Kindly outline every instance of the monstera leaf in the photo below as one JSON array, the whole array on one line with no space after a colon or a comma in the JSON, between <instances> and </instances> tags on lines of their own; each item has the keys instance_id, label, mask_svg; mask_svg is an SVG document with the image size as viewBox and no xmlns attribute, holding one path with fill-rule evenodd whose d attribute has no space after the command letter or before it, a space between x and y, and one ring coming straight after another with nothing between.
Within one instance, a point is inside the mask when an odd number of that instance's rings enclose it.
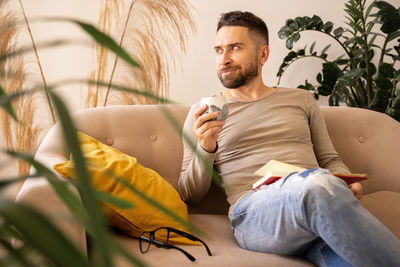
<instances>
[{"instance_id":1,"label":"monstera leaf","mask_svg":"<svg viewBox=\"0 0 400 267\"><path fill-rule=\"evenodd\" d=\"M373 1L368 6L365 1L348 0L345 4L346 20L347 27L335 27L332 21L324 22L318 15L311 17L305 16L287 20L285 24L278 32L279 38L286 39L286 47L290 50L277 71L278 85L286 70L296 61L308 57L317 58L322 64L321 72L315 77L319 85L313 84L306 79L306 83L297 87L311 91L317 100L319 95L328 96L330 105L339 105L340 101L350 106L373 109L387 114L400 121L400 77L399 73L400 53L400 8L396 7L385 1ZM298 49L294 48L302 33L309 30L326 35L343 49L344 53L335 59L330 59L327 54L331 44L324 47L320 52L315 49L317 40L312 42L310 48ZM379 23L381 32L375 32Z\"/></svg>"}]
</instances>

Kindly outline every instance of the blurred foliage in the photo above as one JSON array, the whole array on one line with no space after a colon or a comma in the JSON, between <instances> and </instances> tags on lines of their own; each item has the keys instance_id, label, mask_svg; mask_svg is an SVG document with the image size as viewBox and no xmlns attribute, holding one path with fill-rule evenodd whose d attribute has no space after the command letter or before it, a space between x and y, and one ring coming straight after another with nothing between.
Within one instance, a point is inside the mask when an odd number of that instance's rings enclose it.
<instances>
[{"instance_id":1,"label":"blurred foliage","mask_svg":"<svg viewBox=\"0 0 400 267\"><path fill-rule=\"evenodd\" d=\"M46 178L48 183L67 207L73 219L82 225L87 232L90 245L88 256L79 248L69 240L68 236L55 225L52 218L29 205L0 198L0 266L103 266L108 267L115 266L114 261L117 256L125 258L134 266L145 266L135 255L118 244L112 236L99 207L99 202L106 201L120 208L134 208L135 203L130 203L103 192L99 192L93 189L85 161L78 140L74 123L64 103L53 90L57 86L75 81L66 80L54 85L30 88L16 93L7 94L0 83L0 106L7 114L18 122L12 101L27 94L31 94L39 90L47 90L55 109L58 121L61 126L65 143L74 160L77 180L73 182L58 177L44 165L36 160L30 155L11 150L6 152L10 156L16 159L27 161L32 167L31 174L19 177L4 179L0 182L0 192L9 186L27 179ZM109 36L99 30L94 26L81 21L64 18L57 18L57 20L64 20L75 24L90 36L94 41L110 50L132 67L141 67L138 63L119 45ZM129 184L123 184L131 191L172 218L185 224L191 231L202 234L200 230L188 222L179 217L172 211L148 197ZM98 84L122 91L141 95L155 100L159 103L170 103L171 101L153 94L100 81L85 81L89 84ZM0 64L5 61L28 51L16 52L11 50L0 56ZM172 117L167 117L172 123L177 124L176 119ZM114 176L118 181L123 182L121 178ZM53 46L60 45L56 42Z\"/></svg>"},{"instance_id":2,"label":"blurred foliage","mask_svg":"<svg viewBox=\"0 0 400 267\"><path fill-rule=\"evenodd\" d=\"M63 140L75 163L76 180L66 180L55 175L53 171L37 160L31 155L13 150L4 151L12 158L28 162L32 166L31 173L18 177L12 177L0 180L0 193L9 186L30 179L45 179L68 209L71 217L64 220L73 220L83 227L87 233L88 243L88 251L87 255L69 239L67 234L60 230L52 217L29 205L20 202L16 202L0 197L0 266L102 266L107 267L116 266L115 258L125 258L131 265L140 266L146 265L135 256L136 252L128 251L114 239L98 204L105 201L122 209L135 208L135 203L130 203L103 192L96 191L91 185L89 172L79 144L75 126L66 105L53 90L59 86L74 83L84 82L88 84L95 84L102 87L142 96L154 100L157 104L173 103L172 101L149 92L96 80L69 79L57 82L53 84L44 86L37 86L8 94L0 82L0 106L12 119L21 124L12 103L17 99L36 92L47 90L63 134ZM92 25L78 20L66 18L46 18L45 21L66 21L76 25L99 45L112 52L133 68L141 68L140 64L121 46L116 43L111 37ZM202 231L159 203L149 197L116 175L109 173L109 175L142 199L160 210L166 215L186 226L188 230L201 235L205 235ZM0 55L0 64L26 53L31 52L33 48L16 48ZM161 105L162 110L166 118L190 145L194 150L196 145L191 143L187 135L181 132L181 126L171 113ZM213 172L216 181L221 181L220 177L202 156L198 154L208 171ZM54 41L41 48L48 48L71 43ZM0 71L0 77L5 77L11 73ZM0 37L2 32L7 29L0 29Z\"/></svg>"}]
</instances>

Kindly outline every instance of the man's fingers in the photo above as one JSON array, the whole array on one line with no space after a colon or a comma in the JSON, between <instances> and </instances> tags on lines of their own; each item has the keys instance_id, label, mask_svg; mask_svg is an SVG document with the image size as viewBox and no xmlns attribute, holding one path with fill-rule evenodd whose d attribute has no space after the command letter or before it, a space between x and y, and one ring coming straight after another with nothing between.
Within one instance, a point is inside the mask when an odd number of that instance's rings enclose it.
<instances>
[{"instance_id":1,"label":"man's fingers","mask_svg":"<svg viewBox=\"0 0 400 267\"><path fill-rule=\"evenodd\" d=\"M213 128L209 128L202 134L206 136L215 137L216 139L216 135L220 132L220 130L223 128L221 127L211 127Z\"/></svg>"},{"instance_id":2,"label":"man's fingers","mask_svg":"<svg viewBox=\"0 0 400 267\"><path fill-rule=\"evenodd\" d=\"M350 188L354 195L357 199L361 199L363 190L362 185L359 183L354 183L350 185Z\"/></svg>"},{"instance_id":3,"label":"man's fingers","mask_svg":"<svg viewBox=\"0 0 400 267\"><path fill-rule=\"evenodd\" d=\"M197 120L200 115L208 108L208 105L205 105L203 106L196 111L194 115L195 120Z\"/></svg>"},{"instance_id":4,"label":"man's fingers","mask_svg":"<svg viewBox=\"0 0 400 267\"><path fill-rule=\"evenodd\" d=\"M212 112L204 114L207 108L207 104L197 110L194 115L194 119L195 119L194 123L193 128L197 136L199 142L202 147L205 151L215 151L216 144L219 132L220 132L225 124L225 121L213 120L218 117L219 113L217 112Z\"/></svg>"},{"instance_id":5,"label":"man's fingers","mask_svg":"<svg viewBox=\"0 0 400 267\"><path fill-rule=\"evenodd\" d=\"M207 121L199 127L197 128L196 132L200 135L204 135L207 131L212 129L218 131L220 131L225 124L225 122L223 121ZM216 128L218 129L213 129Z\"/></svg>"},{"instance_id":6,"label":"man's fingers","mask_svg":"<svg viewBox=\"0 0 400 267\"><path fill-rule=\"evenodd\" d=\"M205 124L209 122L213 122L213 119L217 118L219 114L218 112L212 112L200 116L195 119L194 128L195 129L202 127Z\"/></svg>"}]
</instances>

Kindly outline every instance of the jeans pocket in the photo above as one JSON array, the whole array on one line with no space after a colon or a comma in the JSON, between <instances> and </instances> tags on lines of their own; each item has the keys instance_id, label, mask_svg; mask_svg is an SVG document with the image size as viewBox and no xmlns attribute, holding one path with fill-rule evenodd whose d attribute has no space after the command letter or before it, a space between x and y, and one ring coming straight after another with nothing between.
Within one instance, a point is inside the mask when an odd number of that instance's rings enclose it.
<instances>
[{"instance_id":1,"label":"jeans pocket","mask_svg":"<svg viewBox=\"0 0 400 267\"><path fill-rule=\"evenodd\" d=\"M245 242L244 235L241 231L236 228L233 229L234 236L239 246L244 249L247 249Z\"/></svg>"}]
</instances>

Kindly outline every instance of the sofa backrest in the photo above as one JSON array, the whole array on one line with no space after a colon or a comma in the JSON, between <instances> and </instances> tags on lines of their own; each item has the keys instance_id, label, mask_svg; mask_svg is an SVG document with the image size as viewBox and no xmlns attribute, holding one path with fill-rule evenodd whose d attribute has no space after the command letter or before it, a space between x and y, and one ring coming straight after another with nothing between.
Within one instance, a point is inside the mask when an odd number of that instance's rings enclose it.
<instances>
[{"instance_id":1,"label":"sofa backrest","mask_svg":"<svg viewBox=\"0 0 400 267\"><path fill-rule=\"evenodd\" d=\"M180 132L190 107L175 105L160 106L154 105L136 105L134 106L113 106L83 110L78 112L74 116L78 129L94 137L104 143L112 146L123 152L136 157L141 164L155 170L176 188L181 167L182 153L183 149ZM367 173L370 179L364 183L364 193L369 193L382 190L388 190L400 192L400 183L393 180L399 179L400 159L398 155L400 148L400 124L386 115L368 110L344 107L321 107L332 142L346 164L353 173ZM190 207L190 213L219 213L226 214L229 206L224 195L220 190L213 186L203 202L198 207ZM48 144L60 139L53 128L38 150L38 154L60 153L60 145ZM171 124L170 117L175 118L176 124ZM60 159L69 157L63 154Z\"/></svg>"},{"instance_id":2,"label":"sofa backrest","mask_svg":"<svg viewBox=\"0 0 400 267\"><path fill-rule=\"evenodd\" d=\"M158 172L164 178L177 188L183 154L183 146L181 134L184 122L190 107L181 105L138 105L130 106L125 105L121 106L110 106L83 110L74 114L75 121L78 129L106 144L114 147L122 152L137 158L139 163ZM189 213L226 214L229 208L229 205L224 194L217 187L213 185L204 200L197 207L189 206Z\"/></svg>"},{"instance_id":3,"label":"sofa backrest","mask_svg":"<svg viewBox=\"0 0 400 267\"><path fill-rule=\"evenodd\" d=\"M365 109L345 107L321 107L330 136L335 148L345 163L353 173L364 173L368 175L368 180L363 182L364 194L367 194L379 191L387 191L400 192L400 123L385 114Z\"/></svg>"},{"instance_id":4,"label":"sofa backrest","mask_svg":"<svg viewBox=\"0 0 400 267\"><path fill-rule=\"evenodd\" d=\"M155 170L175 187L177 187L177 180L181 167L181 161L183 152L180 132L188 111L188 106L171 106L141 105L125 106L110 106L84 110L75 114L76 121L78 129L106 144L114 147L122 152L137 158L139 163L144 166ZM168 120L167 114L171 115L177 123L178 129L174 128L173 124Z\"/></svg>"}]
</instances>

